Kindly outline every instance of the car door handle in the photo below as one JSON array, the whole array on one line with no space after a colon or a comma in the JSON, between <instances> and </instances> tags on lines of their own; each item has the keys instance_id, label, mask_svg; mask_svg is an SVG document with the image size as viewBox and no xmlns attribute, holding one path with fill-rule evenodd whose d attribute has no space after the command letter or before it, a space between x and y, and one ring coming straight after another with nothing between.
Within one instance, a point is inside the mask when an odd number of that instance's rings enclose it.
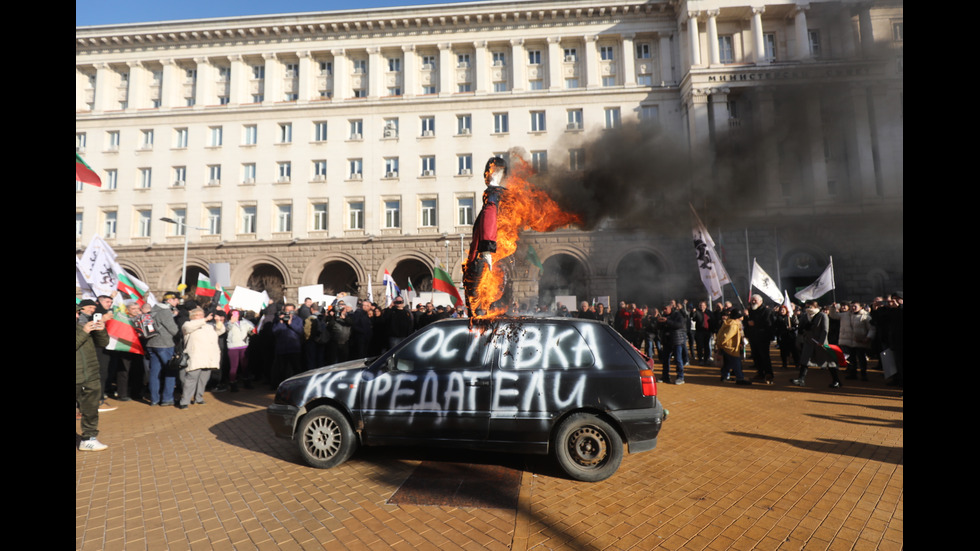
<instances>
[{"instance_id":1,"label":"car door handle","mask_svg":"<svg viewBox=\"0 0 980 551\"><path fill-rule=\"evenodd\" d=\"M490 386L490 380L470 380L467 384L467 386L478 387L486 387Z\"/></svg>"}]
</instances>

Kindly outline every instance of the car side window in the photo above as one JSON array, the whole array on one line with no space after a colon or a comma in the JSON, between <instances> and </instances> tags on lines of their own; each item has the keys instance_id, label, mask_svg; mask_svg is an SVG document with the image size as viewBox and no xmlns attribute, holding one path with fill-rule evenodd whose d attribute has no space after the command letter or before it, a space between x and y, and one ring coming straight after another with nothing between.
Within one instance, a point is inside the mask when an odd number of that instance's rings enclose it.
<instances>
[{"instance_id":1,"label":"car side window","mask_svg":"<svg viewBox=\"0 0 980 551\"><path fill-rule=\"evenodd\" d=\"M548 324L522 326L516 330L500 333L496 337L502 350L499 364L502 369L514 370L531 369L579 369L598 365L588 338L572 325ZM586 332L592 331L592 327L586 326Z\"/></svg>"}]
</instances>

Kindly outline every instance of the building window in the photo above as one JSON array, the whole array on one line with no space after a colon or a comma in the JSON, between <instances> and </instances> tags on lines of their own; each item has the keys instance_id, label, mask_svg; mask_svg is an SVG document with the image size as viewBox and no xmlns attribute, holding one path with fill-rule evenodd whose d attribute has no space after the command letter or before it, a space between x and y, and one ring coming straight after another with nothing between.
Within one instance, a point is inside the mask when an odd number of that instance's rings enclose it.
<instances>
[{"instance_id":1,"label":"building window","mask_svg":"<svg viewBox=\"0 0 980 551\"><path fill-rule=\"evenodd\" d=\"M734 63L733 38L731 35L718 36L718 45L720 62L724 64L729 64Z\"/></svg>"},{"instance_id":2,"label":"building window","mask_svg":"<svg viewBox=\"0 0 980 551\"><path fill-rule=\"evenodd\" d=\"M350 140L361 140L363 135L363 122L359 119L349 121L350 133Z\"/></svg>"},{"instance_id":3,"label":"building window","mask_svg":"<svg viewBox=\"0 0 980 551\"><path fill-rule=\"evenodd\" d=\"M600 59L604 61L610 61L614 60L614 46L600 46Z\"/></svg>"},{"instance_id":4,"label":"building window","mask_svg":"<svg viewBox=\"0 0 980 551\"><path fill-rule=\"evenodd\" d=\"M221 147L223 140L223 132L222 127L210 127L209 132L209 147Z\"/></svg>"},{"instance_id":5,"label":"building window","mask_svg":"<svg viewBox=\"0 0 980 551\"><path fill-rule=\"evenodd\" d=\"M173 176L172 183L173 187L182 187L186 185L186 167L182 166L174 166L173 169Z\"/></svg>"},{"instance_id":6,"label":"building window","mask_svg":"<svg viewBox=\"0 0 980 551\"><path fill-rule=\"evenodd\" d=\"M383 138L398 138L399 118L389 118L384 120L383 133Z\"/></svg>"},{"instance_id":7,"label":"building window","mask_svg":"<svg viewBox=\"0 0 980 551\"><path fill-rule=\"evenodd\" d=\"M544 89L543 80L541 79L533 79L529 81L529 89L532 91L539 91Z\"/></svg>"},{"instance_id":8,"label":"building window","mask_svg":"<svg viewBox=\"0 0 980 551\"><path fill-rule=\"evenodd\" d=\"M76 133L76 152L84 152L86 147L86 133L82 132L83 133Z\"/></svg>"},{"instance_id":9,"label":"building window","mask_svg":"<svg viewBox=\"0 0 980 551\"><path fill-rule=\"evenodd\" d=\"M255 183L256 175L256 167L255 163L246 163L242 165L242 183L248 185Z\"/></svg>"},{"instance_id":10,"label":"building window","mask_svg":"<svg viewBox=\"0 0 980 551\"><path fill-rule=\"evenodd\" d=\"M277 162L277 183L288 183L291 179L291 162Z\"/></svg>"},{"instance_id":11,"label":"building window","mask_svg":"<svg viewBox=\"0 0 980 551\"><path fill-rule=\"evenodd\" d=\"M326 160L314 160L313 163L313 181L325 181L327 176L327 164Z\"/></svg>"},{"instance_id":12,"label":"building window","mask_svg":"<svg viewBox=\"0 0 980 551\"><path fill-rule=\"evenodd\" d=\"M221 206L216 206L214 207L208 207L206 212L207 218L206 225L208 234L213 235L219 235L221 232Z\"/></svg>"},{"instance_id":13,"label":"building window","mask_svg":"<svg viewBox=\"0 0 980 551\"><path fill-rule=\"evenodd\" d=\"M641 122L648 123L657 123L659 120L659 107L656 105L640 105L639 117Z\"/></svg>"},{"instance_id":14,"label":"building window","mask_svg":"<svg viewBox=\"0 0 980 551\"><path fill-rule=\"evenodd\" d=\"M437 93L437 89L436 86L432 85L424 85L422 88L422 94L425 95L433 95Z\"/></svg>"},{"instance_id":15,"label":"building window","mask_svg":"<svg viewBox=\"0 0 980 551\"><path fill-rule=\"evenodd\" d=\"M472 133L472 117L468 114L463 115L457 115L457 135L468 135Z\"/></svg>"},{"instance_id":16,"label":"building window","mask_svg":"<svg viewBox=\"0 0 980 551\"><path fill-rule=\"evenodd\" d=\"M252 103L262 103L264 100L264 94L253 94L252 97Z\"/></svg>"},{"instance_id":17,"label":"building window","mask_svg":"<svg viewBox=\"0 0 980 551\"><path fill-rule=\"evenodd\" d=\"M187 227L186 224L186 209L182 208L172 208L170 218L177 223L175 224L168 224L167 234L174 236L185 236Z\"/></svg>"},{"instance_id":18,"label":"building window","mask_svg":"<svg viewBox=\"0 0 980 551\"><path fill-rule=\"evenodd\" d=\"M279 143L285 144L287 143L291 143L292 139L292 127L291 123L280 123L279 126Z\"/></svg>"},{"instance_id":19,"label":"building window","mask_svg":"<svg viewBox=\"0 0 980 551\"><path fill-rule=\"evenodd\" d=\"M637 75L637 84L640 86L653 86L653 79L652 75L647 74Z\"/></svg>"},{"instance_id":20,"label":"building window","mask_svg":"<svg viewBox=\"0 0 980 551\"><path fill-rule=\"evenodd\" d=\"M893 40L897 42L903 42L904 38L904 21L899 21L892 24L893 34Z\"/></svg>"},{"instance_id":21,"label":"building window","mask_svg":"<svg viewBox=\"0 0 980 551\"><path fill-rule=\"evenodd\" d=\"M292 209L290 204L282 204L277 206L276 229L277 232L291 232L291 213Z\"/></svg>"},{"instance_id":22,"label":"building window","mask_svg":"<svg viewBox=\"0 0 980 551\"><path fill-rule=\"evenodd\" d=\"M494 133L500 134L509 132L509 121L507 113L493 113L494 125Z\"/></svg>"},{"instance_id":23,"label":"building window","mask_svg":"<svg viewBox=\"0 0 980 551\"><path fill-rule=\"evenodd\" d=\"M821 57L821 39L819 30L808 30L809 50L812 57L817 58Z\"/></svg>"},{"instance_id":24,"label":"building window","mask_svg":"<svg viewBox=\"0 0 980 551\"><path fill-rule=\"evenodd\" d=\"M472 88L470 83L462 83L457 85L457 92L460 93L467 93L472 91Z\"/></svg>"},{"instance_id":25,"label":"building window","mask_svg":"<svg viewBox=\"0 0 980 551\"><path fill-rule=\"evenodd\" d=\"M564 48L564 62L577 62L578 58L577 57L577 48Z\"/></svg>"},{"instance_id":26,"label":"building window","mask_svg":"<svg viewBox=\"0 0 980 551\"><path fill-rule=\"evenodd\" d=\"M420 227L433 227L437 226L437 221L436 217L437 211L436 207L437 203L437 199L424 199L420 201L420 216L421 220Z\"/></svg>"},{"instance_id":27,"label":"building window","mask_svg":"<svg viewBox=\"0 0 980 551\"><path fill-rule=\"evenodd\" d=\"M322 121L314 123L314 142L323 142L327 141L327 122Z\"/></svg>"},{"instance_id":28,"label":"building window","mask_svg":"<svg viewBox=\"0 0 980 551\"><path fill-rule=\"evenodd\" d=\"M775 33L764 33L764 57L766 61L773 62L776 58L776 38Z\"/></svg>"},{"instance_id":29,"label":"building window","mask_svg":"<svg viewBox=\"0 0 980 551\"><path fill-rule=\"evenodd\" d=\"M115 169L107 169L106 172L106 180L103 184L105 190L113 190L117 189L118 185L118 171Z\"/></svg>"},{"instance_id":30,"label":"building window","mask_svg":"<svg viewBox=\"0 0 980 551\"><path fill-rule=\"evenodd\" d=\"M651 56L651 51L650 44L646 43L636 43L636 57L640 59L649 59Z\"/></svg>"},{"instance_id":31,"label":"building window","mask_svg":"<svg viewBox=\"0 0 980 551\"><path fill-rule=\"evenodd\" d=\"M540 173L547 172L547 151L532 151L531 156L532 166L535 172Z\"/></svg>"},{"instance_id":32,"label":"building window","mask_svg":"<svg viewBox=\"0 0 980 551\"><path fill-rule=\"evenodd\" d=\"M616 77L614 76L603 76L602 79L602 86L605 87L611 87L616 85Z\"/></svg>"},{"instance_id":33,"label":"building window","mask_svg":"<svg viewBox=\"0 0 980 551\"><path fill-rule=\"evenodd\" d=\"M387 90L387 95L390 96L401 96L402 92L400 87L388 87Z\"/></svg>"},{"instance_id":34,"label":"building window","mask_svg":"<svg viewBox=\"0 0 980 551\"><path fill-rule=\"evenodd\" d=\"M320 74L326 76L332 75L332 62L320 62L319 64Z\"/></svg>"},{"instance_id":35,"label":"building window","mask_svg":"<svg viewBox=\"0 0 980 551\"><path fill-rule=\"evenodd\" d=\"M188 147L188 128L176 128L175 131L175 141L174 146L179 149L183 149Z\"/></svg>"},{"instance_id":36,"label":"building window","mask_svg":"<svg viewBox=\"0 0 980 551\"><path fill-rule=\"evenodd\" d=\"M245 234L252 234L256 233L256 206L243 206L241 209L241 218L240 233Z\"/></svg>"},{"instance_id":37,"label":"building window","mask_svg":"<svg viewBox=\"0 0 980 551\"><path fill-rule=\"evenodd\" d=\"M385 218L385 228L388 229L400 228L400 200L384 200Z\"/></svg>"},{"instance_id":38,"label":"building window","mask_svg":"<svg viewBox=\"0 0 980 551\"><path fill-rule=\"evenodd\" d=\"M435 156L422 156L420 160L421 160L421 176L426 177L436 176L436 171Z\"/></svg>"},{"instance_id":39,"label":"building window","mask_svg":"<svg viewBox=\"0 0 980 551\"><path fill-rule=\"evenodd\" d=\"M565 81L565 88L568 89L574 89L579 88L579 80L576 78L566 78Z\"/></svg>"},{"instance_id":40,"label":"building window","mask_svg":"<svg viewBox=\"0 0 980 551\"><path fill-rule=\"evenodd\" d=\"M528 64L533 65L541 65L541 50L529 50L528 53Z\"/></svg>"},{"instance_id":41,"label":"building window","mask_svg":"<svg viewBox=\"0 0 980 551\"><path fill-rule=\"evenodd\" d=\"M386 178L398 178L399 172L399 161L398 157L390 157L384 159L384 172Z\"/></svg>"},{"instance_id":42,"label":"building window","mask_svg":"<svg viewBox=\"0 0 980 551\"><path fill-rule=\"evenodd\" d=\"M567 130L581 130L583 127L583 109L572 109L567 111Z\"/></svg>"},{"instance_id":43,"label":"building window","mask_svg":"<svg viewBox=\"0 0 980 551\"><path fill-rule=\"evenodd\" d=\"M585 167L585 154L584 149L569 149L569 169L573 171L582 171Z\"/></svg>"},{"instance_id":44,"label":"building window","mask_svg":"<svg viewBox=\"0 0 980 551\"><path fill-rule=\"evenodd\" d=\"M429 137L434 136L435 132L435 118L431 116L421 117L421 135L424 137Z\"/></svg>"},{"instance_id":45,"label":"building window","mask_svg":"<svg viewBox=\"0 0 980 551\"><path fill-rule=\"evenodd\" d=\"M314 203L312 206L311 229L315 231L324 231L328 230L328 203Z\"/></svg>"},{"instance_id":46,"label":"building window","mask_svg":"<svg viewBox=\"0 0 980 551\"><path fill-rule=\"evenodd\" d=\"M502 52L492 52L492 62L493 66L500 67L506 66L506 53Z\"/></svg>"},{"instance_id":47,"label":"building window","mask_svg":"<svg viewBox=\"0 0 980 551\"><path fill-rule=\"evenodd\" d=\"M154 133L152 129L141 131L141 149L152 149L153 145L154 137Z\"/></svg>"},{"instance_id":48,"label":"building window","mask_svg":"<svg viewBox=\"0 0 980 551\"><path fill-rule=\"evenodd\" d=\"M137 237L150 237L152 216L152 210L137 210Z\"/></svg>"},{"instance_id":49,"label":"building window","mask_svg":"<svg viewBox=\"0 0 980 551\"><path fill-rule=\"evenodd\" d=\"M208 185L213 186L220 185L221 177L221 165L208 165Z\"/></svg>"},{"instance_id":50,"label":"building window","mask_svg":"<svg viewBox=\"0 0 980 551\"><path fill-rule=\"evenodd\" d=\"M503 81L499 81L493 83L494 92L505 92L508 90L507 85L507 83Z\"/></svg>"},{"instance_id":51,"label":"building window","mask_svg":"<svg viewBox=\"0 0 980 551\"><path fill-rule=\"evenodd\" d=\"M388 72L401 72L401 58L387 58L388 68Z\"/></svg>"},{"instance_id":52,"label":"building window","mask_svg":"<svg viewBox=\"0 0 980 551\"><path fill-rule=\"evenodd\" d=\"M620 108L605 108L605 129L613 129L619 127L621 122L620 115Z\"/></svg>"},{"instance_id":53,"label":"building window","mask_svg":"<svg viewBox=\"0 0 980 551\"><path fill-rule=\"evenodd\" d=\"M117 227L117 211L105 211L103 214L103 231L102 236L108 239L116 237Z\"/></svg>"},{"instance_id":54,"label":"building window","mask_svg":"<svg viewBox=\"0 0 980 551\"><path fill-rule=\"evenodd\" d=\"M348 211L348 229L353 230L364 230L364 203L360 201L356 201L347 203Z\"/></svg>"},{"instance_id":55,"label":"building window","mask_svg":"<svg viewBox=\"0 0 980 551\"><path fill-rule=\"evenodd\" d=\"M457 161L458 169L457 174L463 176L472 175L472 155L468 154L457 155Z\"/></svg>"},{"instance_id":56,"label":"building window","mask_svg":"<svg viewBox=\"0 0 980 551\"><path fill-rule=\"evenodd\" d=\"M424 55L421 57L422 63L422 70L433 70L436 68L437 60L437 56L433 55Z\"/></svg>"},{"instance_id":57,"label":"building window","mask_svg":"<svg viewBox=\"0 0 980 551\"><path fill-rule=\"evenodd\" d=\"M75 238L78 239L83 236L83 212L76 212L76 217L75 221L76 225L75 230Z\"/></svg>"},{"instance_id":58,"label":"building window","mask_svg":"<svg viewBox=\"0 0 980 551\"><path fill-rule=\"evenodd\" d=\"M533 111L530 113L531 121L531 132L546 132L546 113L543 111Z\"/></svg>"},{"instance_id":59,"label":"building window","mask_svg":"<svg viewBox=\"0 0 980 551\"><path fill-rule=\"evenodd\" d=\"M265 69L264 65L257 65L252 67L252 79L260 80L265 78Z\"/></svg>"},{"instance_id":60,"label":"building window","mask_svg":"<svg viewBox=\"0 0 980 551\"><path fill-rule=\"evenodd\" d=\"M367 60L363 59L352 59L353 69L354 74L367 74Z\"/></svg>"},{"instance_id":61,"label":"building window","mask_svg":"<svg viewBox=\"0 0 980 551\"><path fill-rule=\"evenodd\" d=\"M107 145L108 143L107 151L118 151L120 144L120 131L108 131L107 134Z\"/></svg>"},{"instance_id":62,"label":"building window","mask_svg":"<svg viewBox=\"0 0 980 551\"><path fill-rule=\"evenodd\" d=\"M355 159L349 159L349 179L354 180L361 180L363 177L363 166L362 159L359 158Z\"/></svg>"},{"instance_id":63,"label":"building window","mask_svg":"<svg viewBox=\"0 0 980 551\"><path fill-rule=\"evenodd\" d=\"M458 221L458 225L463 226L469 226L473 225L474 215L474 199L471 197L457 198Z\"/></svg>"},{"instance_id":64,"label":"building window","mask_svg":"<svg viewBox=\"0 0 980 551\"><path fill-rule=\"evenodd\" d=\"M353 96L353 98L363 98L367 97L367 94L365 89L361 88L357 88L352 90Z\"/></svg>"},{"instance_id":65,"label":"building window","mask_svg":"<svg viewBox=\"0 0 980 551\"><path fill-rule=\"evenodd\" d=\"M148 189L151 187L152 173L152 168L140 168L139 171L139 180L138 184L140 189Z\"/></svg>"},{"instance_id":66,"label":"building window","mask_svg":"<svg viewBox=\"0 0 980 551\"><path fill-rule=\"evenodd\" d=\"M466 53L457 54L457 68L468 68L470 65L470 54Z\"/></svg>"}]
</instances>

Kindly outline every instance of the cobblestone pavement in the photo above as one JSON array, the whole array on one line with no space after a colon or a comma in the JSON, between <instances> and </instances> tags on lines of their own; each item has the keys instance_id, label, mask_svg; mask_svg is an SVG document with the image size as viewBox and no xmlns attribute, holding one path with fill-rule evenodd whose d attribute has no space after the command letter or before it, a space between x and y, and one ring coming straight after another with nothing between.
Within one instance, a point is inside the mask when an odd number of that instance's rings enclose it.
<instances>
[{"instance_id":1,"label":"cobblestone pavement","mask_svg":"<svg viewBox=\"0 0 980 551\"><path fill-rule=\"evenodd\" d=\"M658 385L660 397L670 412L656 450L627 456L613 478L594 484L575 482L560 475L550 458L411 448L361 448L348 463L327 471L304 466L291 441L274 438L265 416L273 395L268 389L206 395L206 403L185 410L111 401L120 408L100 415L100 440L110 447L102 452L76 452L76 548L82 550L149 549L332 549L458 549L567 550L896 549L903 548L903 398L898 389L884 385L880 371L870 371L871 382L847 381L843 389L828 390L829 374L812 369L806 389L788 385L794 373L777 371L776 384L744 387L718 381L718 368L690 366L683 386ZM513 499L507 500L509 488L485 486L480 492L499 494L500 509L481 506L392 504L391 499L422 465L458 472L485 466L515 469ZM452 485L442 484L434 492L454 493Z\"/></svg>"}]
</instances>

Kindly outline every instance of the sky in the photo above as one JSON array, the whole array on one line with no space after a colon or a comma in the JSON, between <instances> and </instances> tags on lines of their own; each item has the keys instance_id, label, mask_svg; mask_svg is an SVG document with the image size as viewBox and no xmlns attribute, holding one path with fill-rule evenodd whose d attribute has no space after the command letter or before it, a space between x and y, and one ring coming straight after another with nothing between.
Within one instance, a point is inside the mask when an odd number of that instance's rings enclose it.
<instances>
[{"instance_id":1,"label":"sky","mask_svg":"<svg viewBox=\"0 0 980 551\"><path fill-rule=\"evenodd\" d=\"M454 3L468 0L359 0L355 2L334 0L287 0L280 2L272 2L265 0L155 0L148 2L128 0L76 0L76 26L88 26L236 16L347 10L366 8Z\"/></svg>"}]
</instances>

